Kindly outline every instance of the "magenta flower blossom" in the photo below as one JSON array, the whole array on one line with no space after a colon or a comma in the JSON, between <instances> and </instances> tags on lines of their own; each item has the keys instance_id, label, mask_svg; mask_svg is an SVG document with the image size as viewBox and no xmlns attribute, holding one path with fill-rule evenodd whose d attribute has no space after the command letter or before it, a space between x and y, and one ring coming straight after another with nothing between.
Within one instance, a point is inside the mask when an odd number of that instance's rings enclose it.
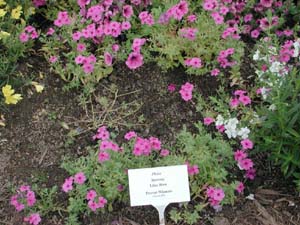
<instances>
[{"instance_id":1,"label":"magenta flower blossom","mask_svg":"<svg viewBox=\"0 0 300 225\"><path fill-rule=\"evenodd\" d=\"M112 56L109 52L105 52L104 55L104 62L107 66L111 66L112 64L112 60L113 60Z\"/></svg>"},{"instance_id":2,"label":"magenta flower blossom","mask_svg":"<svg viewBox=\"0 0 300 225\"><path fill-rule=\"evenodd\" d=\"M236 108L239 104L240 103L238 99L237 98L233 98L231 99L229 104L231 108Z\"/></svg>"},{"instance_id":3,"label":"magenta flower blossom","mask_svg":"<svg viewBox=\"0 0 300 225\"><path fill-rule=\"evenodd\" d=\"M162 149L160 152L160 156L164 157L169 155L170 153L170 151L166 149Z\"/></svg>"},{"instance_id":4,"label":"magenta flower blossom","mask_svg":"<svg viewBox=\"0 0 300 225\"><path fill-rule=\"evenodd\" d=\"M189 58L185 60L185 65L190 66L194 68L201 68L202 66L202 62L200 58L194 57L193 58Z\"/></svg>"},{"instance_id":5,"label":"magenta flower blossom","mask_svg":"<svg viewBox=\"0 0 300 225\"><path fill-rule=\"evenodd\" d=\"M83 172L78 172L80 173L75 174L74 178L74 182L81 185L82 184L86 181L86 178Z\"/></svg>"},{"instance_id":6,"label":"magenta flower blossom","mask_svg":"<svg viewBox=\"0 0 300 225\"><path fill-rule=\"evenodd\" d=\"M220 70L216 68L211 71L211 76L218 76L220 72Z\"/></svg>"},{"instance_id":7,"label":"magenta flower blossom","mask_svg":"<svg viewBox=\"0 0 300 225\"><path fill-rule=\"evenodd\" d=\"M190 23L192 23L196 21L197 20L197 16L193 14L191 16L190 14L187 18L187 21Z\"/></svg>"},{"instance_id":8,"label":"magenta flower blossom","mask_svg":"<svg viewBox=\"0 0 300 225\"><path fill-rule=\"evenodd\" d=\"M251 100L249 96L240 96L238 100L240 101L238 102L240 102L245 106L251 104Z\"/></svg>"},{"instance_id":9,"label":"magenta flower blossom","mask_svg":"<svg viewBox=\"0 0 300 225\"><path fill-rule=\"evenodd\" d=\"M208 126L209 125L214 122L214 119L210 117L206 117L205 119L204 117L204 124Z\"/></svg>"},{"instance_id":10,"label":"magenta flower blossom","mask_svg":"<svg viewBox=\"0 0 300 225\"><path fill-rule=\"evenodd\" d=\"M129 140L138 136L137 135L134 131L130 131L126 133L124 137L126 140Z\"/></svg>"},{"instance_id":11,"label":"magenta flower blossom","mask_svg":"<svg viewBox=\"0 0 300 225\"><path fill-rule=\"evenodd\" d=\"M176 89L176 85L172 83L168 85L168 91L170 92L174 92Z\"/></svg>"},{"instance_id":12,"label":"magenta flower blossom","mask_svg":"<svg viewBox=\"0 0 300 225\"><path fill-rule=\"evenodd\" d=\"M158 138L154 137L150 137L149 139L151 147L153 150L160 150L161 148L161 142Z\"/></svg>"},{"instance_id":13,"label":"magenta flower blossom","mask_svg":"<svg viewBox=\"0 0 300 225\"><path fill-rule=\"evenodd\" d=\"M131 17L133 14L133 9L131 5L124 5L123 8L123 14L122 15L127 19L131 18Z\"/></svg>"},{"instance_id":14,"label":"magenta flower blossom","mask_svg":"<svg viewBox=\"0 0 300 225\"><path fill-rule=\"evenodd\" d=\"M185 84L181 86L181 90L178 92L180 93L182 98L184 101L188 101L192 99L192 93L194 86L188 82L185 83Z\"/></svg>"},{"instance_id":15,"label":"magenta flower blossom","mask_svg":"<svg viewBox=\"0 0 300 225\"><path fill-rule=\"evenodd\" d=\"M249 139L245 139L241 141L242 148L245 150L250 149L254 148L253 147L253 142Z\"/></svg>"},{"instance_id":16,"label":"magenta flower blossom","mask_svg":"<svg viewBox=\"0 0 300 225\"><path fill-rule=\"evenodd\" d=\"M245 158L247 159L243 159L238 162L238 165L241 170L248 170L252 168L254 164L253 163L251 159Z\"/></svg>"},{"instance_id":17,"label":"magenta flower blossom","mask_svg":"<svg viewBox=\"0 0 300 225\"><path fill-rule=\"evenodd\" d=\"M97 207L99 208L103 208L107 202L107 201L104 197L100 196L98 199Z\"/></svg>"},{"instance_id":18,"label":"magenta flower blossom","mask_svg":"<svg viewBox=\"0 0 300 225\"><path fill-rule=\"evenodd\" d=\"M109 160L110 158L110 157L109 153L101 151L102 152L99 152L98 156L98 160L101 164L102 163Z\"/></svg>"},{"instance_id":19,"label":"magenta flower blossom","mask_svg":"<svg viewBox=\"0 0 300 225\"><path fill-rule=\"evenodd\" d=\"M240 161L246 158L247 157L247 153L246 153L242 150L238 150L234 152L234 157L235 161L239 162Z\"/></svg>"},{"instance_id":20,"label":"magenta flower blossom","mask_svg":"<svg viewBox=\"0 0 300 225\"><path fill-rule=\"evenodd\" d=\"M86 199L89 200L94 200L97 195L96 191L94 190L89 190L86 195Z\"/></svg>"},{"instance_id":21,"label":"magenta flower blossom","mask_svg":"<svg viewBox=\"0 0 300 225\"><path fill-rule=\"evenodd\" d=\"M72 190L73 188L73 177L68 177L70 178L65 179L65 181L63 185L62 186L62 190L67 193L68 192Z\"/></svg>"},{"instance_id":22,"label":"magenta flower blossom","mask_svg":"<svg viewBox=\"0 0 300 225\"><path fill-rule=\"evenodd\" d=\"M127 64L128 68L133 69L133 70L138 68L143 65L143 57L140 53L136 52L131 52L133 53L130 53L126 61L126 66Z\"/></svg>"},{"instance_id":23,"label":"magenta flower blossom","mask_svg":"<svg viewBox=\"0 0 300 225\"><path fill-rule=\"evenodd\" d=\"M37 225L41 222L41 218L39 214L40 213L31 213L29 217L25 217L24 220L24 222L28 222L33 225Z\"/></svg>"},{"instance_id":24,"label":"magenta flower blossom","mask_svg":"<svg viewBox=\"0 0 300 225\"><path fill-rule=\"evenodd\" d=\"M242 193L244 191L245 187L243 183L241 182L239 182L236 187L236 191L239 193Z\"/></svg>"},{"instance_id":25,"label":"magenta flower blossom","mask_svg":"<svg viewBox=\"0 0 300 225\"><path fill-rule=\"evenodd\" d=\"M251 169L247 170L245 176L247 179L254 180L254 179L256 175L256 170L253 168L249 168Z\"/></svg>"},{"instance_id":26,"label":"magenta flower blossom","mask_svg":"<svg viewBox=\"0 0 300 225\"><path fill-rule=\"evenodd\" d=\"M216 188L214 191L213 199L220 202L221 201L224 199L225 195L224 191L222 191L224 190L220 188Z\"/></svg>"}]
</instances>

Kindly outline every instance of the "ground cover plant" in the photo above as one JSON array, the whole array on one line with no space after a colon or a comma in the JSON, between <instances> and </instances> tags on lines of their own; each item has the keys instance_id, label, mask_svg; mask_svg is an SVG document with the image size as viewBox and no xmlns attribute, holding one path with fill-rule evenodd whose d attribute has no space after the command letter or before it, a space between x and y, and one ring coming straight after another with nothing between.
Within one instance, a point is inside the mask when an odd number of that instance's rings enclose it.
<instances>
[{"instance_id":1,"label":"ground cover plant","mask_svg":"<svg viewBox=\"0 0 300 225\"><path fill-rule=\"evenodd\" d=\"M300 184L299 147L300 134L299 129L300 113L299 52L300 48L297 6L291 1L261 0L257 1L205 0L190 1L184 0L134 0L122 1L108 0L48 1L40 0L16 2L0 0L1 44L3 51L0 83L2 94L1 105L8 111L8 106L16 104L34 92L41 93L46 87L42 84L44 75L38 72L34 77L15 76L12 69L22 61L21 57L42 54L52 72L64 82L64 91L76 92L77 103L86 114L86 119L75 121L77 128L72 131L66 122L60 120L60 124L68 133L68 138L63 146L70 151L75 139L86 133L90 134L88 145L80 147L84 153L78 155L70 154L59 159L59 163L64 172L63 181L44 188L39 181L23 183L13 188L9 203L21 216L23 221L30 224L42 224L51 213L60 216L64 224L81 224L91 218L109 214L129 202L127 169L187 164L192 202L178 207L174 207L167 212L172 223L197 224L205 211L209 208L218 213L227 205L234 205L236 199L240 198L259 174L259 154L269 159L271 164L278 166L285 177L291 177L299 191ZM189 107L186 117L191 114L194 119L178 125L176 129L170 129L170 138L166 140L159 138L165 130L156 133L146 132L145 113L141 114L132 125L126 124L126 119L139 113L140 109L150 111L156 107L155 102L134 103L137 99L116 105L118 99L142 91L144 95L168 96L170 100L179 102L181 108ZM133 73L125 72L129 76L135 74L143 80L150 79L142 74L144 67L156 65L164 72L178 70L186 77L178 83L175 77L156 93L150 91L162 78L155 80L138 90L139 81L134 81L134 90L120 91L113 83L114 79L125 79L116 73L123 63ZM46 117L55 123L58 119L56 113L49 112ZM154 113L159 114L165 111L163 103ZM165 115L165 124L173 124L171 118ZM1 113L0 125L5 126L5 120ZM106 93L113 93L113 99ZM58 195L64 196L61 202ZM248 199L255 199L249 194ZM43 162L44 154L39 161Z\"/></svg>"}]
</instances>

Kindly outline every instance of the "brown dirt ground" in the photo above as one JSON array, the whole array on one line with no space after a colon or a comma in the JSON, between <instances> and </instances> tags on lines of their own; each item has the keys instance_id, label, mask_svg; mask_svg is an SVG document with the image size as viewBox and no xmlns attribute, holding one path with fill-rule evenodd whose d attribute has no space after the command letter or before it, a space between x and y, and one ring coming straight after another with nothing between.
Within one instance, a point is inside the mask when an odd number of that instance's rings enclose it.
<instances>
[{"instance_id":1,"label":"brown dirt ground","mask_svg":"<svg viewBox=\"0 0 300 225\"><path fill-rule=\"evenodd\" d=\"M196 89L206 96L216 93L218 82L209 76L200 78L188 77L180 69L164 74L154 65L148 65L136 71L131 71L122 65L118 65L110 77L100 82L92 99L86 102L86 107L79 106L79 98L77 92L63 92L63 84L57 76L51 74L44 61L40 58L29 58L26 62L20 63L19 70L25 74L29 72L34 73L42 72L48 75L39 82L45 83L45 90L40 94L34 93L33 89L27 87L23 91L24 99L16 106L12 107L5 113L6 127L0 129L0 224L22 225L22 216L14 211L9 204L9 198L11 194L11 187L22 184L36 182L45 187L56 185L60 186L66 176L65 172L59 168L62 158L67 155L78 157L85 154L85 146L91 143L91 137L97 126L108 124L121 137L129 129L133 129L143 136L157 136L165 143L174 144L176 134L184 123L189 129L193 129L193 123L202 119L201 115L196 112L194 103L183 103L178 93L169 93L166 86L170 83L176 83L178 92L179 86L188 80L196 85ZM244 196L240 196L234 206L227 206L219 213L215 213L209 210L205 210L198 224L229 225L300 225L300 199L290 181L284 181L276 169L269 167L263 162L262 171L253 185L245 192L255 194L255 201L247 200ZM113 213L92 218L83 218L83 224L89 225L111 224L118 225L157 224L158 218L157 214L152 207L140 207L132 208L127 205L119 205ZM42 225L58 225L63 224L63 218L57 214L53 214L43 219ZM34 65L33 69L28 67L27 63Z\"/></svg>"}]
</instances>

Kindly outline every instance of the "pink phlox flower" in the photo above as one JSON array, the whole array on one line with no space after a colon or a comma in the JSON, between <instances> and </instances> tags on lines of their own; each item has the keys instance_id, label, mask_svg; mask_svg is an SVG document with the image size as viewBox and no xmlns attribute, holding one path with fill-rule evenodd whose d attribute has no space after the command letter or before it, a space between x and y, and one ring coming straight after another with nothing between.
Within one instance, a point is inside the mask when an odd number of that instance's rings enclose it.
<instances>
[{"instance_id":1,"label":"pink phlox flower","mask_svg":"<svg viewBox=\"0 0 300 225\"><path fill-rule=\"evenodd\" d=\"M189 58L185 60L185 65L190 66L194 68L201 68L202 66L202 62L200 58L194 57L193 58Z\"/></svg>"},{"instance_id":2,"label":"pink phlox flower","mask_svg":"<svg viewBox=\"0 0 300 225\"><path fill-rule=\"evenodd\" d=\"M256 170L253 168L249 168L251 169L247 170L245 176L247 179L254 180L254 179L256 175Z\"/></svg>"},{"instance_id":3,"label":"pink phlox flower","mask_svg":"<svg viewBox=\"0 0 300 225\"><path fill-rule=\"evenodd\" d=\"M133 52L131 53L130 53L125 63L126 63L126 64L129 68L133 70L138 68L143 65L143 56L138 52Z\"/></svg>"},{"instance_id":4,"label":"pink phlox flower","mask_svg":"<svg viewBox=\"0 0 300 225\"><path fill-rule=\"evenodd\" d=\"M191 14L193 15L189 15L187 18L187 21L190 23L192 23L196 21L197 20L197 16L195 14Z\"/></svg>"},{"instance_id":5,"label":"pink phlox flower","mask_svg":"<svg viewBox=\"0 0 300 225\"><path fill-rule=\"evenodd\" d=\"M244 191L245 187L243 183L241 182L239 182L236 187L236 191L239 193L242 193Z\"/></svg>"},{"instance_id":6,"label":"pink phlox flower","mask_svg":"<svg viewBox=\"0 0 300 225\"><path fill-rule=\"evenodd\" d=\"M176 89L176 85L172 83L168 85L168 91L170 92L174 92Z\"/></svg>"},{"instance_id":7,"label":"pink phlox flower","mask_svg":"<svg viewBox=\"0 0 300 225\"><path fill-rule=\"evenodd\" d=\"M24 220L24 222L28 222L33 225L37 225L41 222L41 218L39 214L40 213L31 213L29 217L25 217Z\"/></svg>"},{"instance_id":8,"label":"pink phlox flower","mask_svg":"<svg viewBox=\"0 0 300 225\"><path fill-rule=\"evenodd\" d=\"M239 168L242 170L247 170L251 169L254 165L251 159L247 158L240 160L238 163Z\"/></svg>"},{"instance_id":9,"label":"pink phlox flower","mask_svg":"<svg viewBox=\"0 0 300 225\"><path fill-rule=\"evenodd\" d=\"M246 158L247 157L247 153L242 150L238 150L234 152L234 157L235 161L239 162L240 161Z\"/></svg>"},{"instance_id":10,"label":"pink phlox flower","mask_svg":"<svg viewBox=\"0 0 300 225\"><path fill-rule=\"evenodd\" d=\"M72 190L73 188L73 179L74 181L73 177L68 177L70 178L66 178L64 184L62 186L63 191L67 193L68 192Z\"/></svg>"},{"instance_id":11,"label":"pink phlox flower","mask_svg":"<svg viewBox=\"0 0 300 225\"><path fill-rule=\"evenodd\" d=\"M112 64L113 57L112 56L109 52L105 52L104 55L104 62L107 66L111 66Z\"/></svg>"},{"instance_id":12,"label":"pink phlox flower","mask_svg":"<svg viewBox=\"0 0 300 225\"><path fill-rule=\"evenodd\" d=\"M246 96L240 96L238 100L240 101L238 102L240 102L245 106L251 104L251 98L250 97L245 95Z\"/></svg>"},{"instance_id":13,"label":"pink phlox flower","mask_svg":"<svg viewBox=\"0 0 300 225\"><path fill-rule=\"evenodd\" d=\"M239 99L235 98L233 98L231 99L229 104L231 108L236 108L239 104L239 102L240 104Z\"/></svg>"},{"instance_id":14,"label":"pink phlox flower","mask_svg":"<svg viewBox=\"0 0 300 225\"><path fill-rule=\"evenodd\" d=\"M211 76L218 76L220 72L220 70L216 68L211 71Z\"/></svg>"},{"instance_id":15,"label":"pink phlox flower","mask_svg":"<svg viewBox=\"0 0 300 225\"><path fill-rule=\"evenodd\" d=\"M81 185L82 184L86 181L86 178L84 173L82 172L77 172L79 173L75 174L74 178L74 182Z\"/></svg>"},{"instance_id":16,"label":"pink phlox flower","mask_svg":"<svg viewBox=\"0 0 300 225\"><path fill-rule=\"evenodd\" d=\"M102 151L100 151L98 155L98 160L101 164L102 163L109 160L110 158L110 157L109 153Z\"/></svg>"},{"instance_id":17,"label":"pink phlox flower","mask_svg":"<svg viewBox=\"0 0 300 225\"><path fill-rule=\"evenodd\" d=\"M126 140L129 140L138 136L137 135L134 131L130 131L126 133L124 137Z\"/></svg>"},{"instance_id":18,"label":"pink phlox flower","mask_svg":"<svg viewBox=\"0 0 300 225\"><path fill-rule=\"evenodd\" d=\"M157 151L161 149L161 142L158 138L154 137L150 137L149 139L151 147L153 150L157 150Z\"/></svg>"},{"instance_id":19,"label":"pink phlox flower","mask_svg":"<svg viewBox=\"0 0 300 225\"><path fill-rule=\"evenodd\" d=\"M245 150L250 149L254 148L253 147L253 142L249 139L245 139L241 141L242 148Z\"/></svg>"},{"instance_id":20,"label":"pink phlox flower","mask_svg":"<svg viewBox=\"0 0 300 225\"><path fill-rule=\"evenodd\" d=\"M123 8L123 14L122 15L127 19L131 18L131 17L133 14L133 9L131 5L124 5Z\"/></svg>"},{"instance_id":21,"label":"pink phlox flower","mask_svg":"<svg viewBox=\"0 0 300 225\"><path fill-rule=\"evenodd\" d=\"M205 117L204 119L204 123L205 125L209 125L213 123L214 122L214 118L209 117Z\"/></svg>"},{"instance_id":22,"label":"pink phlox flower","mask_svg":"<svg viewBox=\"0 0 300 225\"><path fill-rule=\"evenodd\" d=\"M89 190L86 195L86 199L88 200L92 200L93 201L97 195L96 191L92 189L93 190Z\"/></svg>"},{"instance_id":23,"label":"pink phlox flower","mask_svg":"<svg viewBox=\"0 0 300 225\"><path fill-rule=\"evenodd\" d=\"M160 152L160 156L164 157L169 155L170 153L170 151L166 149L162 149Z\"/></svg>"},{"instance_id":24,"label":"pink phlox flower","mask_svg":"<svg viewBox=\"0 0 300 225\"><path fill-rule=\"evenodd\" d=\"M98 200L97 207L102 208L104 207L107 202L107 200L103 197L102 196L98 198Z\"/></svg>"}]
</instances>

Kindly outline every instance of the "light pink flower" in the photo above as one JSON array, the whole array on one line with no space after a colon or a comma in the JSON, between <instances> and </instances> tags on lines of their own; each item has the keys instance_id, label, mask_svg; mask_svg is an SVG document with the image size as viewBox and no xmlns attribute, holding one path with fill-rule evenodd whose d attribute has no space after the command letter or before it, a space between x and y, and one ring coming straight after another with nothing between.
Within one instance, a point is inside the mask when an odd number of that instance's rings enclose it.
<instances>
[{"instance_id":1,"label":"light pink flower","mask_svg":"<svg viewBox=\"0 0 300 225\"><path fill-rule=\"evenodd\" d=\"M74 182L78 184L83 184L86 180L85 174L82 172L78 172L80 173L75 174L74 178Z\"/></svg>"},{"instance_id":2,"label":"light pink flower","mask_svg":"<svg viewBox=\"0 0 300 225\"><path fill-rule=\"evenodd\" d=\"M126 133L124 137L126 140L129 140L138 136L137 135L134 131L130 131Z\"/></svg>"},{"instance_id":3,"label":"light pink flower","mask_svg":"<svg viewBox=\"0 0 300 225\"><path fill-rule=\"evenodd\" d=\"M204 119L204 123L205 125L209 125L214 122L214 119L210 117L205 117Z\"/></svg>"},{"instance_id":4,"label":"light pink flower","mask_svg":"<svg viewBox=\"0 0 300 225\"><path fill-rule=\"evenodd\" d=\"M244 150L251 149L253 148L253 142L249 139L245 139L241 141L241 144Z\"/></svg>"},{"instance_id":5,"label":"light pink flower","mask_svg":"<svg viewBox=\"0 0 300 225\"><path fill-rule=\"evenodd\" d=\"M136 52L131 52L133 53L130 53L126 61L126 64L129 68L134 70L143 65L143 57L140 53Z\"/></svg>"}]
</instances>

